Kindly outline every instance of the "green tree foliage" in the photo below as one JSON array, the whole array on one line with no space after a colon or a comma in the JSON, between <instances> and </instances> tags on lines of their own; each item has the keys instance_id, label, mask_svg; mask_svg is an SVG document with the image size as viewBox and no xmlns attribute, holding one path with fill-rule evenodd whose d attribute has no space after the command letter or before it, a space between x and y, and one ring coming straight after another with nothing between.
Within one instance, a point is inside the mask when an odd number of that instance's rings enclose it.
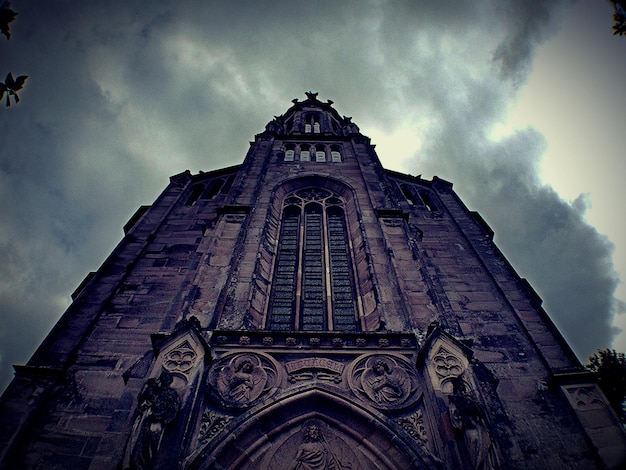
<instances>
[{"instance_id":1,"label":"green tree foliage","mask_svg":"<svg viewBox=\"0 0 626 470\"><path fill-rule=\"evenodd\" d=\"M614 32L613 34L622 36L626 35L626 0L610 0L613 6L614 10L613 16L614 24L612 28Z\"/></svg>"},{"instance_id":2,"label":"green tree foliage","mask_svg":"<svg viewBox=\"0 0 626 470\"><path fill-rule=\"evenodd\" d=\"M10 2L6 1L0 6L0 33L8 39L6 40L10 39L10 30L9 26L11 22L15 19L18 14L14 11L10 9Z\"/></svg>"},{"instance_id":3,"label":"green tree foliage","mask_svg":"<svg viewBox=\"0 0 626 470\"><path fill-rule=\"evenodd\" d=\"M3 99L6 93L6 105L7 107L11 106L11 96L13 96L15 103L19 103L19 99L17 92L22 89L28 76L24 75L18 77L15 79L10 71L6 77L4 83L0 82L0 101ZM18 13L10 9L10 1L4 1L0 6L0 34L4 35L9 41L11 37L10 28L10 23L14 21L18 14Z\"/></svg>"},{"instance_id":4,"label":"green tree foliage","mask_svg":"<svg viewBox=\"0 0 626 470\"><path fill-rule=\"evenodd\" d=\"M0 82L0 102L6 93L6 105L7 107L11 106L10 96L14 96L15 103L19 103L19 98L17 94L17 91L21 90L28 76L18 76L15 80L11 73L9 72L6 78L4 83Z\"/></svg>"},{"instance_id":5,"label":"green tree foliage","mask_svg":"<svg viewBox=\"0 0 626 470\"><path fill-rule=\"evenodd\" d=\"M584 366L589 370L597 374L598 382L600 387L623 424L626 424L626 355L609 349L599 351L589 358L588 363Z\"/></svg>"}]
</instances>

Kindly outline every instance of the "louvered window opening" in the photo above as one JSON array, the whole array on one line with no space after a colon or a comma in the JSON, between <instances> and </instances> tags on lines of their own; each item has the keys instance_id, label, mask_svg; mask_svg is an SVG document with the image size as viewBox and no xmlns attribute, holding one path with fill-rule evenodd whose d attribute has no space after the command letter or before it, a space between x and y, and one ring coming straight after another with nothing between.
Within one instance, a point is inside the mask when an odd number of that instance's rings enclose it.
<instances>
[{"instance_id":1,"label":"louvered window opening","mask_svg":"<svg viewBox=\"0 0 626 470\"><path fill-rule=\"evenodd\" d=\"M354 281L345 214L342 199L329 191L317 188L297 190L285 199L269 309L269 328L273 330L334 331L357 331Z\"/></svg>"}]
</instances>

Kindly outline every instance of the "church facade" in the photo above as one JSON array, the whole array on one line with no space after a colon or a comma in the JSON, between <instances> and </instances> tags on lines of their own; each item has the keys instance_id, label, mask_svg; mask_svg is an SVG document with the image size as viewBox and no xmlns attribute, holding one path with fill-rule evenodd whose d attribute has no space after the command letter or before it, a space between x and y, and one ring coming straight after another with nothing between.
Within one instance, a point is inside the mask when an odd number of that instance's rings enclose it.
<instances>
[{"instance_id":1,"label":"church facade","mask_svg":"<svg viewBox=\"0 0 626 470\"><path fill-rule=\"evenodd\" d=\"M596 383L584 369L541 307L541 301L524 279L520 278L492 241L493 233L478 214L468 210L447 181L400 174L382 168L373 146L353 122L309 92L256 136L242 165L194 175L188 171L172 177L168 186L151 206L141 207L124 228L124 238L98 271L89 275L74 294L72 304L27 364L15 367L16 375L0 400L0 468L145 469L428 469L622 468L626 459L625 433Z\"/></svg>"}]
</instances>

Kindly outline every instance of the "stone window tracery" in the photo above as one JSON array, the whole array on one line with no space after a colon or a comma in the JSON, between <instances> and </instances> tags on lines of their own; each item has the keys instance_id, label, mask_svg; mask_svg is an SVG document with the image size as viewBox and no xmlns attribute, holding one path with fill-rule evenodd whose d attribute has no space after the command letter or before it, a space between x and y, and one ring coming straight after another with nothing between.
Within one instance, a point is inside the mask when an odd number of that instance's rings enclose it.
<instances>
[{"instance_id":1,"label":"stone window tracery","mask_svg":"<svg viewBox=\"0 0 626 470\"><path fill-rule=\"evenodd\" d=\"M354 281L343 199L338 195L325 189L312 187L298 190L285 196L269 307L268 328L275 330L285 330L323 331L328 330L357 331Z\"/></svg>"}]
</instances>

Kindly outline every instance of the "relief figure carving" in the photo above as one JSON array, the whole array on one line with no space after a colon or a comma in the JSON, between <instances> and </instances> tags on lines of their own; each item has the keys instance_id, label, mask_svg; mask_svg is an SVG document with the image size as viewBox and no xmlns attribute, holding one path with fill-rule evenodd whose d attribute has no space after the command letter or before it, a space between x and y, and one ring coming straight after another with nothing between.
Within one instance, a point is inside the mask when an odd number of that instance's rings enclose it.
<instances>
[{"instance_id":1,"label":"relief figure carving","mask_svg":"<svg viewBox=\"0 0 626 470\"><path fill-rule=\"evenodd\" d=\"M214 365L209 375L209 383L223 405L239 408L247 406L261 396L266 390L272 386L277 372L272 365L263 362L260 356L250 353L244 353L225 358Z\"/></svg>"},{"instance_id":2,"label":"relief figure carving","mask_svg":"<svg viewBox=\"0 0 626 470\"><path fill-rule=\"evenodd\" d=\"M352 370L352 374L350 378L350 385L353 391L358 395L364 396L372 402L376 407L384 409L394 409L405 406L419 397L414 393L417 388L417 378L410 365L398 357L387 355L373 355L357 361Z\"/></svg>"},{"instance_id":3,"label":"relief figure carving","mask_svg":"<svg viewBox=\"0 0 626 470\"><path fill-rule=\"evenodd\" d=\"M370 398L378 403L392 404L399 400L403 399L405 394L407 393L406 384L410 379L405 371L383 359L377 359L372 366L365 371L362 376L362 384L364 389Z\"/></svg>"},{"instance_id":4,"label":"relief figure carving","mask_svg":"<svg viewBox=\"0 0 626 470\"><path fill-rule=\"evenodd\" d=\"M314 424L307 424L304 429L303 442L299 447L295 458L291 467L292 470L334 470L351 469L351 465L342 463L338 458L332 447L327 442L318 425Z\"/></svg>"}]
</instances>

